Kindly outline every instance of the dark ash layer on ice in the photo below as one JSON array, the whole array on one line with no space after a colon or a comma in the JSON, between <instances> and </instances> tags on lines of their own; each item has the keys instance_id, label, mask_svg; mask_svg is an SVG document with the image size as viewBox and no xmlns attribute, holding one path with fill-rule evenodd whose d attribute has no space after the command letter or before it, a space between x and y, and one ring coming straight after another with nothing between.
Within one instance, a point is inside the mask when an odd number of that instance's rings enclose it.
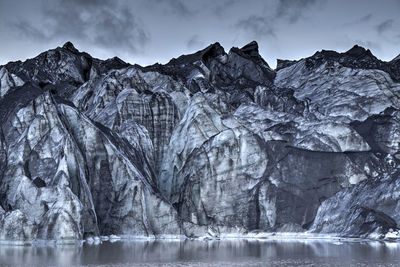
<instances>
[{"instance_id":1,"label":"dark ash layer on ice","mask_svg":"<svg viewBox=\"0 0 400 267\"><path fill-rule=\"evenodd\" d=\"M344 53L321 51L308 58L295 61L278 61L277 70L271 69L258 53L258 43L252 42L241 48L233 48L226 52L218 42L192 55L184 55L164 65L157 64L146 67L128 64L117 58L102 61L78 50L70 43L23 62L12 62L0 67L0 240L15 241L50 240L67 241L84 239L97 240L97 236L152 237L191 237L258 236L264 232L281 232L381 239L398 237L399 214L400 106L399 59L381 62L369 51L357 46Z\"/></svg>"}]
</instances>

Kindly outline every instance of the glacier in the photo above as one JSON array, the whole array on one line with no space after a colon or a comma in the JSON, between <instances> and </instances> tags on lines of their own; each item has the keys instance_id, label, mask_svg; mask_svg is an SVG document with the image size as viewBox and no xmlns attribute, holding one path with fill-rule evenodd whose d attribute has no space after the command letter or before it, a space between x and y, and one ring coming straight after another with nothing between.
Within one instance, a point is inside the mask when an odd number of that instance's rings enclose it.
<instances>
[{"instance_id":1,"label":"glacier","mask_svg":"<svg viewBox=\"0 0 400 267\"><path fill-rule=\"evenodd\" d=\"M217 42L195 53L172 59L167 63L148 66L131 65L118 58L101 60L79 51L70 42L25 61L10 62L0 68L0 241L31 242L42 240L73 242L85 239L91 243L123 237L174 238L272 237L279 232L280 236L369 238L397 240L400 221L400 111L400 62L398 57L388 62L380 61L370 51L356 45L345 53L322 50L307 58L296 60L278 60L277 69L272 69L259 54L257 42L253 41L241 48L233 47L228 52Z\"/></svg>"}]
</instances>

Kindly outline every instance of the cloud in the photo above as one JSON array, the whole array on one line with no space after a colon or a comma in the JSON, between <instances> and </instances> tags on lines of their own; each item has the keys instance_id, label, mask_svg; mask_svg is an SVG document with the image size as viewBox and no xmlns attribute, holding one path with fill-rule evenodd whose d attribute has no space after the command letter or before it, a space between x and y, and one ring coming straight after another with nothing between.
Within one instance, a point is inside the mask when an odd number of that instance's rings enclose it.
<instances>
[{"instance_id":1,"label":"cloud","mask_svg":"<svg viewBox=\"0 0 400 267\"><path fill-rule=\"evenodd\" d=\"M278 3L275 16L277 18L283 18L287 19L289 23L294 23L298 21L301 17L303 12L309 8L317 4L317 0L279 0Z\"/></svg>"},{"instance_id":2,"label":"cloud","mask_svg":"<svg viewBox=\"0 0 400 267\"><path fill-rule=\"evenodd\" d=\"M277 28L284 22L291 24L295 23L302 17L304 12L319 4L323 4L324 0L316 1L318 0L278 0L277 5L273 6L269 5L264 6L264 13L266 10L270 14L264 14L260 15L254 14L244 19L239 20L236 24L237 27L243 30L253 33L253 37L257 38L262 37L276 37Z\"/></svg>"},{"instance_id":3,"label":"cloud","mask_svg":"<svg viewBox=\"0 0 400 267\"><path fill-rule=\"evenodd\" d=\"M108 7L112 6L110 2L111 1L103 0L70 0L68 1L77 4L79 4L81 7L86 8L92 8L98 6L108 6Z\"/></svg>"},{"instance_id":4,"label":"cloud","mask_svg":"<svg viewBox=\"0 0 400 267\"><path fill-rule=\"evenodd\" d=\"M376 26L376 28L379 34L381 34L390 29L393 27L394 20L393 19L390 19L386 20Z\"/></svg>"},{"instance_id":5,"label":"cloud","mask_svg":"<svg viewBox=\"0 0 400 267\"><path fill-rule=\"evenodd\" d=\"M186 5L184 1L180 0L152 0L148 1L153 3L152 4L160 5L161 3L165 7L171 11L176 15L184 17L187 17L192 15L196 12L194 12Z\"/></svg>"},{"instance_id":6,"label":"cloud","mask_svg":"<svg viewBox=\"0 0 400 267\"><path fill-rule=\"evenodd\" d=\"M210 5L213 13L217 16L220 17L226 13L228 9L232 8L234 6L239 3L240 3L240 0L227 0L223 1L216 1L214 2Z\"/></svg>"},{"instance_id":7,"label":"cloud","mask_svg":"<svg viewBox=\"0 0 400 267\"><path fill-rule=\"evenodd\" d=\"M372 41L364 40L356 40L353 42L363 47L373 50L378 51L382 51L382 48L380 44L376 42Z\"/></svg>"},{"instance_id":8,"label":"cloud","mask_svg":"<svg viewBox=\"0 0 400 267\"><path fill-rule=\"evenodd\" d=\"M199 35L194 35L188 40L187 45L187 47L190 49L196 49L201 48L206 45L205 44L204 41L200 40L200 39Z\"/></svg>"},{"instance_id":9,"label":"cloud","mask_svg":"<svg viewBox=\"0 0 400 267\"><path fill-rule=\"evenodd\" d=\"M373 16L372 13L370 13L357 19L343 24L343 26L350 26L359 24L364 23L365 23L371 20L372 16Z\"/></svg>"},{"instance_id":10,"label":"cloud","mask_svg":"<svg viewBox=\"0 0 400 267\"><path fill-rule=\"evenodd\" d=\"M49 39L49 37L42 31L26 22L27 21L20 21L22 22L17 22L11 25L14 30L21 35L35 41L44 41Z\"/></svg>"},{"instance_id":11,"label":"cloud","mask_svg":"<svg viewBox=\"0 0 400 267\"><path fill-rule=\"evenodd\" d=\"M43 18L42 25L32 25L27 21L16 22L13 27L21 34L34 41L47 40L65 40L81 41L94 46L111 50L122 50L129 53L139 53L149 40L149 36L137 19L129 7L122 5L118 5L114 2L102 0L87 0L83 1L73 0L60 0L58 1L45 2L48 4L43 8Z\"/></svg>"},{"instance_id":12,"label":"cloud","mask_svg":"<svg viewBox=\"0 0 400 267\"><path fill-rule=\"evenodd\" d=\"M124 48L128 48L131 52L138 52L139 49L136 47L143 47L149 38L147 33L138 25L132 12L128 9L123 9L120 13L116 14L107 10L102 12L102 16L101 20L97 21L94 26L95 30L101 29L101 32L94 32L92 37L95 43L99 44L104 47Z\"/></svg>"},{"instance_id":13,"label":"cloud","mask_svg":"<svg viewBox=\"0 0 400 267\"><path fill-rule=\"evenodd\" d=\"M163 1L168 1L172 9L178 14L185 16L192 15L192 13L190 9L180 0L165 0Z\"/></svg>"},{"instance_id":14,"label":"cloud","mask_svg":"<svg viewBox=\"0 0 400 267\"><path fill-rule=\"evenodd\" d=\"M370 13L362 17L357 21L361 22L365 22L369 21L372 17L372 14Z\"/></svg>"},{"instance_id":15,"label":"cloud","mask_svg":"<svg viewBox=\"0 0 400 267\"><path fill-rule=\"evenodd\" d=\"M239 20L236 24L237 27L246 31L249 31L253 33L255 38L264 37L274 37L276 36L274 26L273 28L273 23L267 18L263 16L252 15L245 19Z\"/></svg>"}]
</instances>

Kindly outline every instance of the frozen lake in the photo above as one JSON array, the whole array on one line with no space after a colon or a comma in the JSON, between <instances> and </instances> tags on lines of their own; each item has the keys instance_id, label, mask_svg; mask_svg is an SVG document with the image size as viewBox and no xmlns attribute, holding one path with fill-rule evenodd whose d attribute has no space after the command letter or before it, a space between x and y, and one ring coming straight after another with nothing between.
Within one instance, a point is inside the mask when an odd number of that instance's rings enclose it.
<instances>
[{"instance_id":1,"label":"frozen lake","mask_svg":"<svg viewBox=\"0 0 400 267\"><path fill-rule=\"evenodd\" d=\"M132 241L104 242L99 245L88 245L36 246L18 246L0 245L0 266L119 266L250 266L400 266L400 243L376 242L362 242L311 240L286 240L282 241L272 240L230 240L208 241L191 240L177 241L154 240L152 241Z\"/></svg>"}]
</instances>

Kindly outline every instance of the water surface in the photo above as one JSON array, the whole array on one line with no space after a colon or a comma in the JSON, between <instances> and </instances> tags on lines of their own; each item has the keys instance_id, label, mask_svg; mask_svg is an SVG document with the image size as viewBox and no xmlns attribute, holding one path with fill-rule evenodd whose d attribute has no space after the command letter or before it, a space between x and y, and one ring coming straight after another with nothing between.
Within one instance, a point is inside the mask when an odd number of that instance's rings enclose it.
<instances>
[{"instance_id":1,"label":"water surface","mask_svg":"<svg viewBox=\"0 0 400 267\"><path fill-rule=\"evenodd\" d=\"M191 240L179 241L151 240L153 241L134 241L104 242L99 245L91 245L85 244L81 245L43 246L18 246L0 245L0 266L154 266L286 266L400 266L400 244L383 242L359 242L315 240L230 240L208 241Z\"/></svg>"}]
</instances>

